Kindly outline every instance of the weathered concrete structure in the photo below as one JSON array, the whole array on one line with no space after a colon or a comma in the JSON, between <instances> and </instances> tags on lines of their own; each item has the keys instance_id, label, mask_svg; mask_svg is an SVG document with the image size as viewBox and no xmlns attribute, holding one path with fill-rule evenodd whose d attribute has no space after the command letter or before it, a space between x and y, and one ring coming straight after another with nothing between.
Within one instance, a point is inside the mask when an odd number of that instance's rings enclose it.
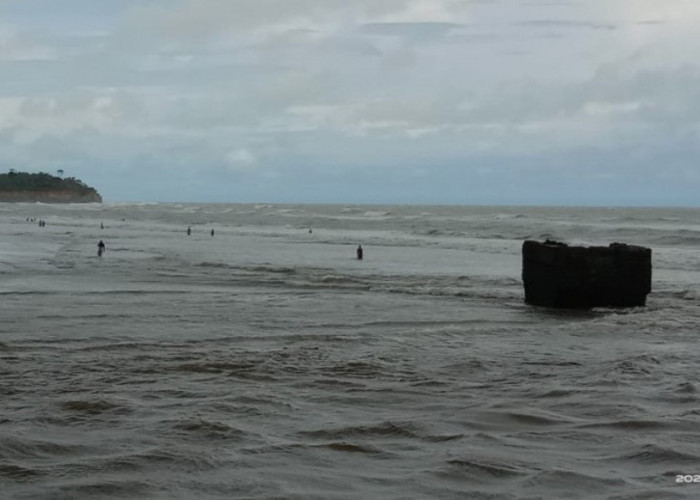
<instances>
[{"instance_id":1,"label":"weathered concrete structure","mask_svg":"<svg viewBox=\"0 0 700 500\"><path fill-rule=\"evenodd\" d=\"M646 297L651 290L651 249L644 247L613 243L606 247L593 247L571 246L549 240L543 243L534 241L525 241L522 248L523 265L522 274L526 303L541 306L565 308L617 307L645 306Z\"/></svg>"}]
</instances>

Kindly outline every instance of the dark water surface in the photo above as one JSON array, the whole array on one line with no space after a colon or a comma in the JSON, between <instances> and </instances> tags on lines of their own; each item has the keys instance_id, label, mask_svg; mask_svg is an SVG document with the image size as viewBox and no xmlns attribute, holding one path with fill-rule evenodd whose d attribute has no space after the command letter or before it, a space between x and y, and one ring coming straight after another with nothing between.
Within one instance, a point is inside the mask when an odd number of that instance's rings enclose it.
<instances>
[{"instance_id":1,"label":"dark water surface","mask_svg":"<svg viewBox=\"0 0 700 500\"><path fill-rule=\"evenodd\" d=\"M700 498L700 482L676 476L700 474L700 366L697 354L700 312L700 210L226 205L130 205L40 206L0 205L0 479L0 497L17 499L132 498L500 499L549 498L651 499ZM618 241L648 245L654 250L654 286L646 308L555 312L523 305L519 246L529 238L554 237L573 242L600 244ZM48 221L45 229L25 220L37 214ZM353 249L362 243L366 260L356 262ZM99 238L108 244L105 257L96 256Z\"/></svg>"}]
</instances>

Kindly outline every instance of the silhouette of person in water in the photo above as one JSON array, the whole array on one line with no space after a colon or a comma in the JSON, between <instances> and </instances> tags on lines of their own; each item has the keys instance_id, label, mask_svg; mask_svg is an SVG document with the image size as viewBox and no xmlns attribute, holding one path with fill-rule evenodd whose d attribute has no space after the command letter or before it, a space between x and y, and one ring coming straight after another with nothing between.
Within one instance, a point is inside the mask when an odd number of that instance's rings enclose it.
<instances>
[{"instance_id":1,"label":"silhouette of person in water","mask_svg":"<svg viewBox=\"0 0 700 500\"><path fill-rule=\"evenodd\" d=\"M215 234L215 231L212 227L211 232L211 233L212 238Z\"/></svg>"},{"instance_id":2,"label":"silhouette of person in water","mask_svg":"<svg viewBox=\"0 0 700 500\"><path fill-rule=\"evenodd\" d=\"M98 256L101 257L105 251L105 244L101 239L98 244Z\"/></svg>"},{"instance_id":3,"label":"silhouette of person in water","mask_svg":"<svg viewBox=\"0 0 700 500\"><path fill-rule=\"evenodd\" d=\"M188 236L191 235L191 227L188 227L187 230L187 234Z\"/></svg>"},{"instance_id":4,"label":"silhouette of person in water","mask_svg":"<svg viewBox=\"0 0 700 500\"><path fill-rule=\"evenodd\" d=\"M363 250L361 246L362 245L358 245L356 252L357 258L358 260L362 260L363 258Z\"/></svg>"}]
</instances>

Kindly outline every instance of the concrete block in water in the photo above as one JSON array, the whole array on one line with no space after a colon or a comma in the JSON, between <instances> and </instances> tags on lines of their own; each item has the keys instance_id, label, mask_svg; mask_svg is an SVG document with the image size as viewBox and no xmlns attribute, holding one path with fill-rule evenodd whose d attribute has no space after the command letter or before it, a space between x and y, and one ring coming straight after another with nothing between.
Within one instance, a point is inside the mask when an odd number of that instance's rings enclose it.
<instances>
[{"instance_id":1,"label":"concrete block in water","mask_svg":"<svg viewBox=\"0 0 700 500\"><path fill-rule=\"evenodd\" d=\"M646 297L651 290L651 249L643 247L617 243L613 243L606 247L593 247L571 246L549 240L545 242L525 241L522 248L523 267L522 272L526 303L540 306L568 308L615 307L645 306Z\"/></svg>"}]
</instances>

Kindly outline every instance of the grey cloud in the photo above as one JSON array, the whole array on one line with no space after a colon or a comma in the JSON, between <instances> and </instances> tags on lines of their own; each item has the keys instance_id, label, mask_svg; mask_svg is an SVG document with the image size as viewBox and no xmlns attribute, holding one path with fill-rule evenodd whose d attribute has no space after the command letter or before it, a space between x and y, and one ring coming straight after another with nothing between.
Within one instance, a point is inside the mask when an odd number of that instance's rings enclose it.
<instances>
[{"instance_id":1,"label":"grey cloud","mask_svg":"<svg viewBox=\"0 0 700 500\"><path fill-rule=\"evenodd\" d=\"M208 38L224 33L251 32L265 26L287 25L291 22L303 23L305 27L311 27L315 23L323 23L331 20L342 22L349 18L382 15L399 11L407 5L408 0L384 0L380 2L365 0L350 2L341 0L269 0L188 0L174 6L150 6L133 9L128 17L128 22L125 28L130 30L136 27L140 31L176 39L187 38Z\"/></svg>"},{"instance_id":2,"label":"grey cloud","mask_svg":"<svg viewBox=\"0 0 700 500\"><path fill-rule=\"evenodd\" d=\"M394 36L423 40L445 37L464 27L462 24L438 22L428 22L400 23L370 23L360 26L360 32L373 35Z\"/></svg>"},{"instance_id":3,"label":"grey cloud","mask_svg":"<svg viewBox=\"0 0 700 500\"><path fill-rule=\"evenodd\" d=\"M522 5L528 7L542 7L557 8L561 7L568 8L583 5L582 2L573 0L569 1L565 0L532 0L534 1L522 2L521 6Z\"/></svg>"},{"instance_id":4,"label":"grey cloud","mask_svg":"<svg viewBox=\"0 0 700 500\"><path fill-rule=\"evenodd\" d=\"M46 49L50 57L0 62L0 104L5 120L0 133L0 158L7 164L50 169L60 164L90 182L92 172L107 184L118 185L120 177L142 174L155 183L161 177L173 178L173 196L195 196L176 187L210 179L209 186L237 179L237 196L265 196L267 179L279 179L277 195L291 189L303 195L309 182L335 189L397 179L392 196L401 197L403 190L420 197L420 187L410 187L410 171L428 172L425 182L439 193L461 191L453 185L477 185L498 194L500 179L527 183L531 173L541 181L570 183L610 174L619 186L636 171L656 180L666 157L672 177L683 179L699 151L694 142L700 119L700 76L696 66L675 67L665 60L627 57L633 50L646 55L653 46L627 46L626 28L647 35L666 30L638 28L629 19L611 18L610 24L595 22L594 10L585 18L535 5L513 9L502 2L453 2L440 12L456 14L450 22L390 22L406 10L409 1L283 0L187 0L169 4L153 1L131 11L116 32L80 31L100 24L23 34L15 40L17 49ZM578 34L576 46L538 42L531 35L544 33ZM246 169L230 169L230 158L251 159ZM532 196L537 194L537 184L531 182ZM15 99L25 100L18 112ZM382 202L381 188L374 195ZM141 199L150 198L145 187Z\"/></svg>"},{"instance_id":5,"label":"grey cloud","mask_svg":"<svg viewBox=\"0 0 700 500\"><path fill-rule=\"evenodd\" d=\"M537 122L559 117L573 117L582 112L588 103L606 103L611 111L610 118L630 123L648 124L654 126L672 123L682 126L700 122L700 72L698 68L684 67L672 72L660 71L642 71L626 74L621 71L602 72L589 81L569 84L525 84L502 87L492 92L480 94L474 107L468 111L469 118L476 123L490 120L505 123L518 123ZM631 109L625 109L625 103L638 103Z\"/></svg>"},{"instance_id":6,"label":"grey cloud","mask_svg":"<svg viewBox=\"0 0 700 500\"><path fill-rule=\"evenodd\" d=\"M612 30L618 29L617 25L584 21L572 20L544 19L535 19L537 20L520 21L522 22L513 23L518 26L541 28L552 28L575 29Z\"/></svg>"},{"instance_id":7,"label":"grey cloud","mask_svg":"<svg viewBox=\"0 0 700 500\"><path fill-rule=\"evenodd\" d=\"M0 41L2 48L0 55L0 61L37 61L56 60L91 51L97 50L104 42L105 34L97 33L63 34L57 34L45 30L37 31L30 31L25 30L7 35Z\"/></svg>"}]
</instances>

